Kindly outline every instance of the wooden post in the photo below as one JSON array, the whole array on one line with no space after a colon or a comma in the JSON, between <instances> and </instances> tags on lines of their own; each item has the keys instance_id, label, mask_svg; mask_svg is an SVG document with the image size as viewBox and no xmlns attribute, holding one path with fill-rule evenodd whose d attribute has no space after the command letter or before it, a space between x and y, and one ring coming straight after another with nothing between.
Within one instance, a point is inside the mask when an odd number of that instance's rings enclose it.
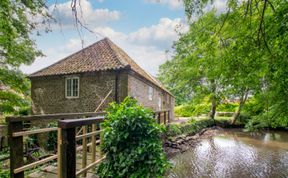
<instances>
[{"instance_id":1,"label":"wooden post","mask_svg":"<svg viewBox=\"0 0 288 178\"><path fill-rule=\"evenodd\" d=\"M166 125L166 111L164 111L164 125Z\"/></svg>"},{"instance_id":2,"label":"wooden post","mask_svg":"<svg viewBox=\"0 0 288 178\"><path fill-rule=\"evenodd\" d=\"M23 125L22 121L18 121L20 122L10 122L9 121L8 126L10 153L10 177L13 178L24 178L24 172L21 172L14 174L14 169L21 167L24 165L23 156L23 136L13 137L13 132L17 132L22 131L23 127Z\"/></svg>"},{"instance_id":3,"label":"wooden post","mask_svg":"<svg viewBox=\"0 0 288 178\"><path fill-rule=\"evenodd\" d=\"M58 154L57 158L58 156L57 161L57 176L58 178L62 178L61 172L62 174L61 169L62 161L61 152L62 146L61 148L62 144L62 132L61 128L58 128L57 139L57 156Z\"/></svg>"},{"instance_id":4,"label":"wooden post","mask_svg":"<svg viewBox=\"0 0 288 178\"><path fill-rule=\"evenodd\" d=\"M159 112L158 115L158 124L161 124L161 112Z\"/></svg>"},{"instance_id":5,"label":"wooden post","mask_svg":"<svg viewBox=\"0 0 288 178\"><path fill-rule=\"evenodd\" d=\"M100 147L103 143L103 132L101 132L100 135ZM100 158L102 158L103 154L102 149L101 151L101 146L100 149ZM102 130L102 127L100 122L99 125L99 129Z\"/></svg>"},{"instance_id":6,"label":"wooden post","mask_svg":"<svg viewBox=\"0 0 288 178\"><path fill-rule=\"evenodd\" d=\"M75 132L75 128L69 128L67 129L62 129L62 137L61 156L61 178L76 178L76 149Z\"/></svg>"},{"instance_id":7,"label":"wooden post","mask_svg":"<svg viewBox=\"0 0 288 178\"><path fill-rule=\"evenodd\" d=\"M170 123L170 109L168 112L168 123Z\"/></svg>"},{"instance_id":8,"label":"wooden post","mask_svg":"<svg viewBox=\"0 0 288 178\"><path fill-rule=\"evenodd\" d=\"M91 137L92 147L91 145L91 150L92 158L91 159L93 164L95 162L96 158L96 135L94 135ZM92 124L92 132L95 132L96 130L96 124Z\"/></svg>"},{"instance_id":9,"label":"wooden post","mask_svg":"<svg viewBox=\"0 0 288 178\"><path fill-rule=\"evenodd\" d=\"M82 153L82 168L84 169L87 165L87 137L85 137L87 136L83 137L82 142L82 148L83 146ZM87 134L87 126L83 126L83 135L86 134ZM88 172L83 172L82 177L86 177L87 173Z\"/></svg>"}]
</instances>

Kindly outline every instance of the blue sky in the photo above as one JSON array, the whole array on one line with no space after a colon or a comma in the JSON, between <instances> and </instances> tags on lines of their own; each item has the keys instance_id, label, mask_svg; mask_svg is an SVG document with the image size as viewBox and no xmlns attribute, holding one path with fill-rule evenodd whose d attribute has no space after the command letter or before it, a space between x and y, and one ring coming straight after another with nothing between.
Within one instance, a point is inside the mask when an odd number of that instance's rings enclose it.
<instances>
[{"instance_id":1,"label":"blue sky","mask_svg":"<svg viewBox=\"0 0 288 178\"><path fill-rule=\"evenodd\" d=\"M153 75L157 74L158 67L170 58L164 51L171 49L173 42L178 39L177 31L183 32L187 31L187 25L185 21L185 16L183 6L180 0L81 0L81 9L78 5L78 13L81 21L90 29L95 33L91 33L83 29L80 37L78 32L74 25L74 19L72 15L70 4L71 0L58 0L55 7L55 0L50 0L48 3L50 12L53 12L53 15L57 21L57 24L51 24L52 33L41 33L41 36L31 35L35 40L38 47L46 55L45 57L37 58L33 64L29 66L21 66L21 70L29 74L48 66L77 51L82 48L81 39L84 43L84 47L101 39L104 37L108 37L125 51L142 67ZM217 6L222 7L224 0L216 0Z\"/></svg>"}]
</instances>

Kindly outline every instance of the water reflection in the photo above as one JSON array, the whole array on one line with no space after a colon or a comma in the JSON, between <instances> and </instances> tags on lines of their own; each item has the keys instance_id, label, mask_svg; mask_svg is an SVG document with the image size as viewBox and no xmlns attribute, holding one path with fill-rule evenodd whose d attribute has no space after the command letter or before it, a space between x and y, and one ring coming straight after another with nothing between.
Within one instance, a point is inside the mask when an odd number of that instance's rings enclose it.
<instances>
[{"instance_id":1,"label":"water reflection","mask_svg":"<svg viewBox=\"0 0 288 178\"><path fill-rule=\"evenodd\" d=\"M256 177L288 177L288 132L251 133L245 133L238 130L226 130L224 131L220 131L218 135L210 139L206 139L202 141L196 147L189 151L178 155L173 158L172 161L175 166L170 172L168 177L192 178L193 177L233 177L237 178Z\"/></svg>"}]
</instances>

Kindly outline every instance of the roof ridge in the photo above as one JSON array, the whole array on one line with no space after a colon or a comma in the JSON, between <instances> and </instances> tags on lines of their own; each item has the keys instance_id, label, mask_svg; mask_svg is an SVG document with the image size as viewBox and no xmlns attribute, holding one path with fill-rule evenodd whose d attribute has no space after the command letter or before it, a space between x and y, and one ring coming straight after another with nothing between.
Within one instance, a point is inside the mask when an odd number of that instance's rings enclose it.
<instances>
[{"instance_id":1,"label":"roof ridge","mask_svg":"<svg viewBox=\"0 0 288 178\"><path fill-rule=\"evenodd\" d=\"M140 70L150 78L150 82L151 82L157 85L161 88L167 92L171 95L172 95L163 85L162 83L161 83L154 77L148 72L145 70L129 56L125 51L114 43L108 38L107 37L105 38L107 42L108 43L110 48L111 48L113 53L117 56L117 59L121 62L123 62L122 57L112 48L114 47L117 48L126 55L127 55L129 61L124 60L124 61L126 64L126 66L130 66L134 71L142 76L147 79L144 75L136 71L139 70ZM133 63L138 69L136 70L134 69L133 68L130 63ZM110 45L113 45L113 47L112 46Z\"/></svg>"},{"instance_id":2,"label":"roof ridge","mask_svg":"<svg viewBox=\"0 0 288 178\"><path fill-rule=\"evenodd\" d=\"M125 67L128 66L130 66L128 62L122 59L121 56L118 55L111 45L111 44L116 46L116 44L115 44L107 37L104 38L105 41L108 45L111 50L116 58L120 63L122 65Z\"/></svg>"}]
</instances>

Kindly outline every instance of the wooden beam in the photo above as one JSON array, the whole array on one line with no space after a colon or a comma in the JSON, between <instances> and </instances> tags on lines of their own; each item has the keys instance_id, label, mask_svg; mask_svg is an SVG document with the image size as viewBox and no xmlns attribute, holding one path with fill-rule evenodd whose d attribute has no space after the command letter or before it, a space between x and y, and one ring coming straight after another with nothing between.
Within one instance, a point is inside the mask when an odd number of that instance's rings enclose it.
<instances>
[{"instance_id":1,"label":"wooden beam","mask_svg":"<svg viewBox=\"0 0 288 178\"><path fill-rule=\"evenodd\" d=\"M103 144L103 136L104 138L103 131L100 135L100 146ZM100 149L100 155L102 158L103 154L102 149ZM102 130L102 126L100 122L99 125L99 129ZM100 147L100 148L101 148L102 147Z\"/></svg>"},{"instance_id":2,"label":"wooden beam","mask_svg":"<svg viewBox=\"0 0 288 178\"><path fill-rule=\"evenodd\" d=\"M103 121L104 120L104 116L100 116L98 117L94 117L82 119L75 119L63 120L59 120L58 123L58 127L62 128L63 129L73 128L82 126L87 125L91 125L95 123L99 123Z\"/></svg>"},{"instance_id":3,"label":"wooden beam","mask_svg":"<svg viewBox=\"0 0 288 178\"><path fill-rule=\"evenodd\" d=\"M156 114L166 112L171 110L167 109L165 110L161 110L153 112Z\"/></svg>"},{"instance_id":4,"label":"wooden beam","mask_svg":"<svg viewBox=\"0 0 288 178\"><path fill-rule=\"evenodd\" d=\"M82 141L82 147L83 145L82 154L82 168L84 169L87 165L87 138L85 137L81 137L83 138ZM83 134L84 136L87 132L87 126L83 126ZM87 172L83 172L83 177L86 177L87 176Z\"/></svg>"},{"instance_id":5,"label":"wooden beam","mask_svg":"<svg viewBox=\"0 0 288 178\"><path fill-rule=\"evenodd\" d=\"M96 158L96 142L95 144L96 140L96 136L94 135L92 135L91 140L92 145L91 150L91 155L92 153L91 158L92 162L95 162ZM92 124L92 132L90 133L96 132L97 126L97 124Z\"/></svg>"},{"instance_id":6,"label":"wooden beam","mask_svg":"<svg viewBox=\"0 0 288 178\"><path fill-rule=\"evenodd\" d=\"M49 128L38 129L27 131L15 132L13 133L13 137L26 136L30 135L35 134L46 132L57 131L58 128L56 127L53 127Z\"/></svg>"},{"instance_id":7,"label":"wooden beam","mask_svg":"<svg viewBox=\"0 0 288 178\"><path fill-rule=\"evenodd\" d=\"M76 149L76 151L79 151L83 149L83 148L82 144L80 147L79 145ZM88 147L92 146L92 143L88 143L87 146ZM100 142L100 140L98 140L94 143L99 144Z\"/></svg>"},{"instance_id":8,"label":"wooden beam","mask_svg":"<svg viewBox=\"0 0 288 178\"><path fill-rule=\"evenodd\" d=\"M105 156L103 156L103 157L94 162L90 164L86 167L80 170L76 173L76 177L77 176L87 171L98 164L107 157Z\"/></svg>"},{"instance_id":9,"label":"wooden beam","mask_svg":"<svg viewBox=\"0 0 288 178\"><path fill-rule=\"evenodd\" d=\"M10 148L10 177L13 178L24 178L24 172L19 172L15 173L14 170L15 169L23 166L24 165L23 156L23 137L21 136L17 137L13 137L13 133L16 132L22 131L23 127L23 122L12 122L14 123L9 122L8 125L9 144Z\"/></svg>"},{"instance_id":10,"label":"wooden beam","mask_svg":"<svg viewBox=\"0 0 288 178\"><path fill-rule=\"evenodd\" d=\"M61 156L61 174L62 178L76 178L76 144L75 137L76 133L75 132L75 128L71 128L67 129L62 129L62 137Z\"/></svg>"},{"instance_id":11,"label":"wooden beam","mask_svg":"<svg viewBox=\"0 0 288 178\"><path fill-rule=\"evenodd\" d=\"M85 137L90 137L101 133L103 131L101 130L97 131L94 131L89 133L76 136L76 141L77 141Z\"/></svg>"},{"instance_id":12,"label":"wooden beam","mask_svg":"<svg viewBox=\"0 0 288 178\"><path fill-rule=\"evenodd\" d=\"M52 120L69 119L76 119L80 117L91 117L102 116L106 114L106 112L87 112L85 113L64 113L54 114L36 115L24 116L10 117L6 117L6 121L9 122L30 121L41 120Z\"/></svg>"},{"instance_id":13,"label":"wooden beam","mask_svg":"<svg viewBox=\"0 0 288 178\"><path fill-rule=\"evenodd\" d=\"M164 111L164 125L166 125L166 111Z\"/></svg>"},{"instance_id":14,"label":"wooden beam","mask_svg":"<svg viewBox=\"0 0 288 178\"><path fill-rule=\"evenodd\" d=\"M61 170L62 160L61 154L62 144L62 132L61 128L58 128L57 139L57 153L58 157L57 164L57 176L58 178L62 178Z\"/></svg>"},{"instance_id":15,"label":"wooden beam","mask_svg":"<svg viewBox=\"0 0 288 178\"><path fill-rule=\"evenodd\" d=\"M27 170L31 169L35 167L48 162L53 160L57 159L58 156L56 155L52 155L54 156L51 156L47 158L40 160L24 166L20 167L16 169L14 169L14 174L19 174L17 173L23 172Z\"/></svg>"},{"instance_id":16,"label":"wooden beam","mask_svg":"<svg viewBox=\"0 0 288 178\"><path fill-rule=\"evenodd\" d=\"M98 106L95 110L94 112L97 112L100 108L102 105L106 100L112 92L112 91L111 89L108 93Z\"/></svg>"}]
</instances>

